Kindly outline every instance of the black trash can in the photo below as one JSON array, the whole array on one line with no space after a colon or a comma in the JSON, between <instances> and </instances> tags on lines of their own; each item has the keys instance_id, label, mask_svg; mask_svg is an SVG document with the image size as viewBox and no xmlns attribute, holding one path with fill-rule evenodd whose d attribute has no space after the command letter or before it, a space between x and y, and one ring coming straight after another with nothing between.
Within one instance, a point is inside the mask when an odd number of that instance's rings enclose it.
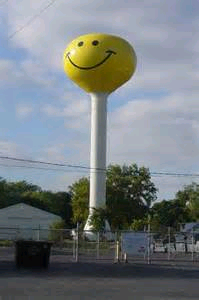
<instances>
[{"instance_id":1,"label":"black trash can","mask_svg":"<svg viewBox=\"0 0 199 300\"><path fill-rule=\"evenodd\" d=\"M26 268L48 268L49 264L50 252L52 244L52 242L46 241L35 241L21 240L17 240L15 244L15 257L16 267L19 268L23 267Z\"/></svg>"}]
</instances>

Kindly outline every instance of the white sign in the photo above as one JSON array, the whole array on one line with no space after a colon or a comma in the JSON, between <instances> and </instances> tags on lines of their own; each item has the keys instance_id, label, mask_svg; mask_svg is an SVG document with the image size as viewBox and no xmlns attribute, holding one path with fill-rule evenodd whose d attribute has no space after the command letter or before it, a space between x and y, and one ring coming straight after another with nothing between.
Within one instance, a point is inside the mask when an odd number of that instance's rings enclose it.
<instances>
[{"instance_id":1,"label":"white sign","mask_svg":"<svg viewBox=\"0 0 199 300\"><path fill-rule=\"evenodd\" d=\"M125 253L129 255L140 255L144 256L145 252L146 254L148 241L147 235L146 233L126 232L127 233L122 233L122 241L121 245L122 249L121 249L123 253Z\"/></svg>"}]
</instances>

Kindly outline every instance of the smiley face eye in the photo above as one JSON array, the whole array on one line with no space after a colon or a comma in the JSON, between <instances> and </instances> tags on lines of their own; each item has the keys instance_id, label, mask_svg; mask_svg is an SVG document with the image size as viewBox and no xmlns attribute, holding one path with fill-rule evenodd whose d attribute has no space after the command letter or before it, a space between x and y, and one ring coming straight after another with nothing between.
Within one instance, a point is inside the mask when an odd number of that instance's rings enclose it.
<instances>
[{"instance_id":1,"label":"smiley face eye","mask_svg":"<svg viewBox=\"0 0 199 300\"><path fill-rule=\"evenodd\" d=\"M92 45L97 46L99 43L99 41L95 40L93 42L92 40Z\"/></svg>"},{"instance_id":2,"label":"smiley face eye","mask_svg":"<svg viewBox=\"0 0 199 300\"><path fill-rule=\"evenodd\" d=\"M78 47L84 46L82 45L84 44L83 41L81 41L78 43Z\"/></svg>"}]
</instances>

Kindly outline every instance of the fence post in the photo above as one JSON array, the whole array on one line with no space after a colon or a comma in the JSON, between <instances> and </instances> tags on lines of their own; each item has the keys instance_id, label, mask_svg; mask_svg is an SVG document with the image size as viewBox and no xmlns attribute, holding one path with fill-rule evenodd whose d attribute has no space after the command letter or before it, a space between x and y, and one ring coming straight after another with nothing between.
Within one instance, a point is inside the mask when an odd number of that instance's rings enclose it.
<instances>
[{"instance_id":1,"label":"fence post","mask_svg":"<svg viewBox=\"0 0 199 300\"><path fill-rule=\"evenodd\" d=\"M16 235L16 239L17 241L20 237L20 228L21 227L17 226Z\"/></svg>"},{"instance_id":2,"label":"fence post","mask_svg":"<svg viewBox=\"0 0 199 300\"><path fill-rule=\"evenodd\" d=\"M63 249L63 229L59 229L60 235L60 249Z\"/></svg>"},{"instance_id":3,"label":"fence post","mask_svg":"<svg viewBox=\"0 0 199 300\"><path fill-rule=\"evenodd\" d=\"M114 236L114 250L115 248L114 255L114 263L118 263L120 261L119 258L119 243L117 231Z\"/></svg>"},{"instance_id":4,"label":"fence post","mask_svg":"<svg viewBox=\"0 0 199 300\"><path fill-rule=\"evenodd\" d=\"M99 255L100 241L100 233L98 230L97 235L97 248L96 246L97 254L96 252L97 256L96 254L97 258L98 259L99 259Z\"/></svg>"},{"instance_id":5,"label":"fence post","mask_svg":"<svg viewBox=\"0 0 199 300\"><path fill-rule=\"evenodd\" d=\"M76 237L74 234L73 239L73 257L75 260L76 256Z\"/></svg>"},{"instance_id":6,"label":"fence post","mask_svg":"<svg viewBox=\"0 0 199 300\"><path fill-rule=\"evenodd\" d=\"M194 260L194 249L195 251L194 246L194 230L192 227L192 263Z\"/></svg>"},{"instance_id":7,"label":"fence post","mask_svg":"<svg viewBox=\"0 0 199 300\"><path fill-rule=\"evenodd\" d=\"M39 242L40 238L40 224L38 225L38 229L37 234L38 232L37 238Z\"/></svg>"},{"instance_id":8,"label":"fence post","mask_svg":"<svg viewBox=\"0 0 199 300\"><path fill-rule=\"evenodd\" d=\"M76 262L80 261L79 260L79 223L77 223L76 236L76 252L75 250L76 258Z\"/></svg>"},{"instance_id":9,"label":"fence post","mask_svg":"<svg viewBox=\"0 0 199 300\"><path fill-rule=\"evenodd\" d=\"M151 264L151 260L150 249L150 221L148 224L148 249L147 253L148 251L147 255L148 253L147 258L147 263L150 264Z\"/></svg>"},{"instance_id":10,"label":"fence post","mask_svg":"<svg viewBox=\"0 0 199 300\"><path fill-rule=\"evenodd\" d=\"M120 253L119 249L120 245L118 240L116 240L116 246L115 251L116 249L115 254L115 258L114 262L117 263L121 262L120 261L119 256L119 251Z\"/></svg>"},{"instance_id":11,"label":"fence post","mask_svg":"<svg viewBox=\"0 0 199 300\"><path fill-rule=\"evenodd\" d=\"M171 234L170 225L168 228L168 260L170 260L170 256L171 244L171 237L170 232Z\"/></svg>"}]
</instances>

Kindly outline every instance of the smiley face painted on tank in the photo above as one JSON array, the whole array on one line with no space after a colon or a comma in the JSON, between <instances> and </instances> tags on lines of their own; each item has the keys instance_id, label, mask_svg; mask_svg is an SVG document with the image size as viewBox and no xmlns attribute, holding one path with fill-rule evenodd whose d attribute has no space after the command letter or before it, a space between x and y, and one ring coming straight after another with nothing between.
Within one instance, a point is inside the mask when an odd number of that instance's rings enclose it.
<instances>
[{"instance_id":1,"label":"smiley face painted on tank","mask_svg":"<svg viewBox=\"0 0 199 300\"><path fill-rule=\"evenodd\" d=\"M89 66L80 66L75 63L70 56L71 53L69 51L66 55L66 59L68 59L73 66L79 69L84 70L90 70L98 67L105 63L113 54L116 55L116 52L110 49L109 50L105 50L105 54L106 56L100 61L93 65ZM99 41L97 40L93 40L92 42L92 46L97 47L99 45L100 48ZM82 47L84 46L84 42L83 41L79 41L77 45L78 47ZM97 48L99 49L96 49L96 54L99 50L99 53L101 49ZM74 54L73 50L72 51ZM100 58L100 55L99 56Z\"/></svg>"},{"instance_id":2,"label":"smiley face painted on tank","mask_svg":"<svg viewBox=\"0 0 199 300\"><path fill-rule=\"evenodd\" d=\"M89 34L79 37L71 42L66 49L64 53L64 69L69 78L86 91L89 92L105 92L109 93L115 90L125 82L130 79L134 72L136 67L136 55L131 45L126 41L119 37L110 35L96 33L98 34Z\"/></svg>"}]
</instances>

